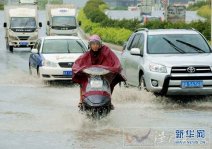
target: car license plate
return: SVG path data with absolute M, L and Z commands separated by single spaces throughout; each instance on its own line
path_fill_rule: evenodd
M 92 88 L 102 88 L 103 84 L 103 81 L 101 80 L 91 80 L 90 84 Z
M 67 76 L 71 76 L 72 75 L 72 71 L 63 71 L 63 75 Z
M 184 88 L 202 88 L 203 86 L 203 81 L 181 81 L 181 87 Z
M 28 45 L 28 42 L 20 42 L 20 45 L 24 45 L 24 46 Z

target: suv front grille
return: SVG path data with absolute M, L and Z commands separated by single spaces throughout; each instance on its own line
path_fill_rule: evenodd
M 59 65 L 60 67 L 65 68 L 71 68 L 73 66 L 73 62 L 60 62 Z
M 29 38 L 29 36 L 18 36 L 19 40 L 28 40 Z
M 211 73 L 211 70 L 209 66 L 174 66 L 173 68 L 172 66 L 171 73 Z

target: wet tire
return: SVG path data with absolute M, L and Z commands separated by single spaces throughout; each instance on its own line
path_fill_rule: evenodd
M 30 62 L 29 65 L 29 74 L 32 75 L 32 68 Z
M 9 51 L 12 52 L 13 52 L 13 46 L 9 46 Z
M 40 79 L 40 73 L 39 66 L 37 66 L 37 75 Z
M 143 75 L 141 75 L 139 81 L 139 87 L 138 85 L 139 90 L 147 90 L 146 87 L 146 85 Z

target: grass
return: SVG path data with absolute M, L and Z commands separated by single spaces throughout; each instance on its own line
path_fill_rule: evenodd
M 198 9 L 197 13 L 198 15 L 210 20 L 211 18 L 211 9 L 209 5 L 204 5 L 206 6 L 202 6 L 202 7 Z

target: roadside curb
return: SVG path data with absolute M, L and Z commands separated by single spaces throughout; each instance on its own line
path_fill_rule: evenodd
M 105 42 L 103 42 L 103 44 L 113 49 L 118 51 L 122 51 L 123 49 L 123 47 L 119 45 L 114 44 Z M 79 30 L 79 31 L 82 36 L 85 40 L 88 40 L 90 35 L 85 33 L 80 27 Z

